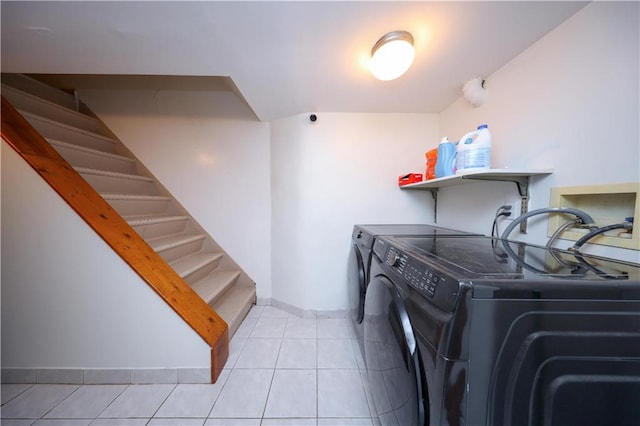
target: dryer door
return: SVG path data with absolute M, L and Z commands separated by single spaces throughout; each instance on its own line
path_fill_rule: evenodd
M 351 316 L 354 323 L 359 324 L 361 323 L 364 315 L 364 305 L 366 286 L 366 277 L 365 264 L 359 247 L 353 243 L 349 261 L 349 274 L 348 278 L 350 309 Z
M 382 425 L 396 425 L 400 426 L 423 425 L 425 420 L 423 390 L 416 341 L 404 303 L 392 282 L 387 277 L 379 276 L 371 280 L 367 288 L 365 306 L 365 323 L 364 327 L 365 351 L 368 379 L 377 415 Z

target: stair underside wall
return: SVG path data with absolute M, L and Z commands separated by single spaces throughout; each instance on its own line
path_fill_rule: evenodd
M 163 302 L 113 250 L 3 141 L 2 146 L 2 345 L 2 368 L 74 368 L 78 369 L 105 368 L 113 369 L 150 368 L 209 368 L 211 349 L 167 304 Z M 41 220 L 44 211 L 48 220 Z

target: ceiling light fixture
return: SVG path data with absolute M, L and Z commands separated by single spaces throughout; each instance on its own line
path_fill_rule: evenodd
M 377 79 L 385 81 L 396 79 L 405 73 L 411 65 L 414 59 L 415 53 L 413 45 L 414 40 L 411 34 L 406 31 L 399 30 L 391 32 L 383 36 L 376 42 L 371 51 L 370 71 Z

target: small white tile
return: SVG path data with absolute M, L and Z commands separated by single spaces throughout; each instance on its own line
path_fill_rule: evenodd
M 257 317 L 246 317 L 236 331 L 233 338 L 239 337 L 243 337 L 245 338 L 249 337 L 259 318 Z
M 178 384 L 211 384 L 211 369 L 208 367 L 201 368 L 177 368 L 178 378 Z
M 1 390 L 0 394 L 1 398 L 1 404 L 3 405 L 33 386 L 32 384 L 1 384 Z
M 283 339 L 278 358 L 276 368 L 281 369 L 315 369 L 317 365 L 317 339 Z
M 131 384 L 177 384 L 177 369 L 173 368 L 164 369 L 160 368 L 157 369 L 154 368 L 150 369 L 135 369 L 131 370 Z
M 127 385 L 90 385 L 86 386 L 82 386 L 48 413 L 45 418 L 67 419 L 78 418 L 87 418 L 92 419 L 98 417 L 102 411 L 124 391 Z
M 146 418 L 141 418 L 137 419 L 131 418 L 100 418 L 94 420 L 91 424 L 91 426 L 146 426 L 150 419 Z
M 281 309 L 276 308 L 272 306 L 265 306 L 260 317 L 263 318 L 288 318 L 292 316 L 290 313 Z
M 54 385 L 42 384 L 33 386 L 3 406 L 2 407 L 2 419 L 18 418 L 25 419 L 25 418 L 38 419 L 62 401 L 77 389 L 80 386 L 74 385 Z
M 285 329 L 284 338 L 310 338 L 315 339 L 317 336 L 317 320 L 313 319 L 289 318 Z
M 282 338 L 284 334 L 285 329 L 287 322 L 287 318 L 280 318 L 262 317 L 258 319 L 258 320 L 249 337 L 252 338 Z
M 316 318 L 322 318 L 326 319 L 328 318 L 337 319 L 341 319 L 348 318 L 347 313 L 345 310 L 316 310 L 315 312 Z
M 229 343 L 229 355 L 226 363 L 224 368 L 233 368 L 245 344 L 246 344 L 247 338 L 243 338 L 236 335 L 231 340 Z
M 318 370 L 318 417 L 370 417 L 370 413 L 363 387 L 359 370 Z
M 253 305 L 249 311 L 246 316 L 246 318 L 250 318 L 259 317 L 262 313 L 265 307 L 266 306 L 263 306 Z
M 209 414 L 225 383 L 229 374 L 229 370 L 223 370 L 216 384 L 178 384 L 153 417 L 178 418 L 194 417 L 197 418 L 206 418 Z
M 358 369 L 358 367 L 352 344 L 350 339 L 318 339 L 318 369 Z
M 1 382 L 4 384 L 14 383 L 15 384 L 32 384 L 36 383 L 36 369 L 5 368 L 1 368 Z
M 5 419 L 3 418 L 0 423 L 3 426 L 31 426 L 34 422 L 34 420 L 27 420 L 9 419 Z
M 93 369 L 91 370 L 84 370 L 84 385 L 93 384 L 131 384 L 131 371 L 128 369 Z
M 274 369 L 276 364 L 281 343 L 281 340 L 277 339 L 248 339 L 242 350 L 234 367 L 235 368 L 253 368 Z
M 151 426 L 203 426 L 206 420 L 205 418 L 154 418 L 146 425 Z
M 317 426 L 373 426 L 372 418 L 318 418 Z
M 274 376 L 268 398 L 264 417 L 277 418 L 303 418 L 307 417 L 316 419 L 316 370 L 276 370 Z
M 176 385 L 168 384 L 152 384 L 150 385 L 131 385 L 127 387 L 123 393 L 119 395 L 117 399 L 100 414 L 99 418 L 151 418 Z
M 316 426 L 316 418 L 294 418 L 296 419 L 288 418 L 272 418 L 266 419 L 266 418 L 262 420 L 261 426 Z
M 37 383 L 60 384 L 76 384 L 80 385 L 83 384 L 83 370 L 79 369 L 38 369 L 36 372 L 36 379 Z
M 360 370 L 366 370 L 366 365 L 364 361 L 363 354 L 357 339 L 351 339 L 353 349 L 357 364 L 357 365 Z
M 262 420 L 258 418 L 253 419 L 245 418 L 247 419 L 239 418 L 211 418 L 206 421 L 205 426 L 260 426 Z
M 32 424 L 35 426 L 89 426 L 93 419 L 41 419 Z
M 319 339 L 330 338 L 346 338 L 348 339 L 355 338 L 352 325 L 350 324 L 350 320 L 346 319 L 317 319 L 317 336 Z
M 211 418 L 261 418 L 263 414 L 274 370 L 248 369 L 234 369 L 228 378 L 210 414 Z

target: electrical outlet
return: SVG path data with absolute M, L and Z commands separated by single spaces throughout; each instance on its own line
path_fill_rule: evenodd
M 513 220 L 521 215 L 521 206 L 519 201 L 506 201 L 505 200 L 504 205 L 509 206 L 512 208 L 508 211 L 511 213 L 509 216 L 502 217 L 506 220 Z

